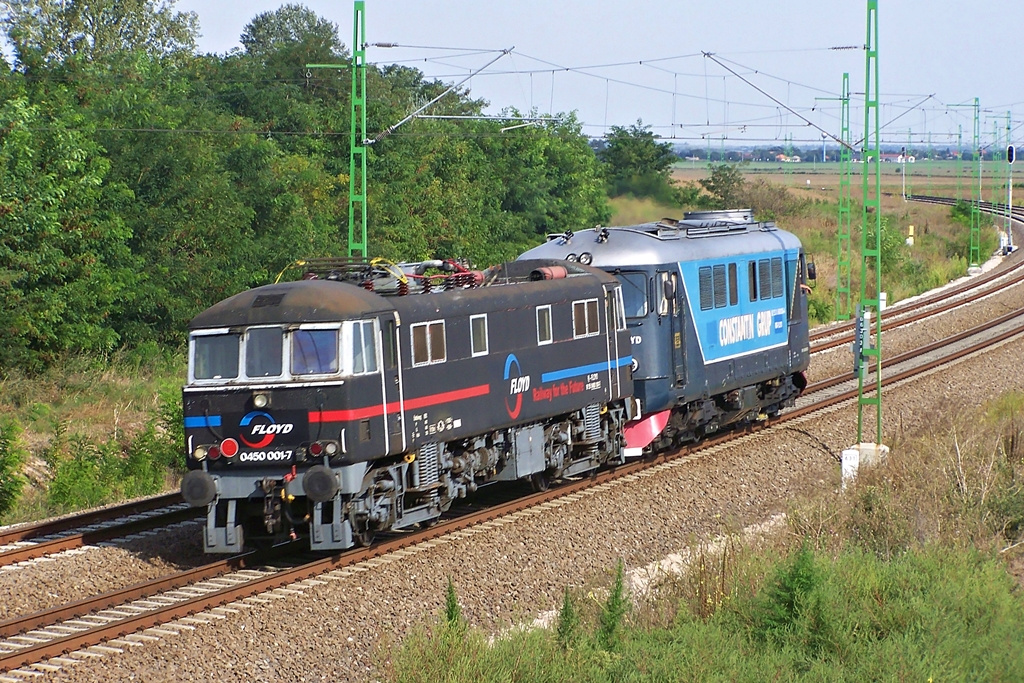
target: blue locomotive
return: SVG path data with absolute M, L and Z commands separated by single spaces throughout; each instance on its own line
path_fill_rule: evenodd
M 521 255 L 523 259 L 557 259 L 595 266 L 615 276 L 621 282 L 632 355 L 634 390 L 642 415 L 625 426 L 627 456 L 645 448 L 658 449 L 695 441 L 726 426 L 772 416 L 793 402 L 806 385 L 804 373 L 809 363 L 807 280 L 815 277 L 797 237 L 769 222 L 756 222 L 749 211 L 688 212 L 681 221 L 666 219 L 656 223 L 581 231 L 549 236 L 549 241 Z
M 187 503 L 208 508 L 203 542 L 206 552 L 238 552 L 245 546 L 305 535 L 313 549 L 335 550 L 370 543 L 375 533 L 433 523 L 457 499 L 492 481 L 528 480 L 539 490 L 554 480 L 624 461 L 623 427 L 638 415 L 632 391 L 630 343 L 620 281 L 598 269 L 564 261 L 515 261 L 478 273 L 441 261 L 399 266 L 323 261 L 302 280 L 264 286 L 235 295 L 200 313 L 190 324 L 188 376 L 183 395 L 188 470 L 180 488 Z

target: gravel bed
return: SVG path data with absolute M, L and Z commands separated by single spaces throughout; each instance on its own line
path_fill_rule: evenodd
M 190 523 L 153 534 L 102 546 L 93 546 L 51 557 L 39 558 L 22 564 L 0 568 L 0 604 L 4 607 L 0 621 L 55 607 L 203 564 L 209 561 L 203 556 L 201 544 L 201 526 L 197 523 Z
M 449 576 L 454 582 L 465 615 L 473 625 L 498 630 L 558 606 L 564 587 L 604 583 L 620 557 L 630 569 L 785 511 L 793 500 L 839 491 L 838 453 L 855 440 L 857 409 L 853 402 L 824 415 L 742 439 L 742 443 L 717 449 L 704 458 L 570 502 L 541 514 L 522 518 L 306 589 L 303 595 L 252 605 L 222 620 L 114 656 L 66 667 L 49 679 L 63 681 L 317 681 L 372 680 L 382 653 L 412 628 L 440 613 Z M 1024 390 L 1018 359 L 1024 356 L 1024 340 L 1014 340 L 987 354 L 959 363 L 951 369 L 885 391 L 886 433 L 912 434 L 935 430 L 943 408 L 979 404 L 986 398 L 1008 390 Z M 949 323 L 935 334 L 949 335 Z

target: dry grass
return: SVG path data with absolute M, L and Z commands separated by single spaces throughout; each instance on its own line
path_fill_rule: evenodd
M 27 376 L 15 369 L 0 379 L 0 415 L 11 415 L 24 427 L 24 441 L 33 457 L 39 458 L 59 431 L 82 435 L 95 440 L 127 440 L 135 436 L 156 413 L 160 405 L 160 394 L 183 384 L 182 362 L 177 360 L 156 360 L 143 364 L 118 356 L 103 362 L 70 357 L 39 376 Z

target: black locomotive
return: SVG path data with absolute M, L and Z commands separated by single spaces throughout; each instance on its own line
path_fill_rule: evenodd
M 457 499 L 490 482 L 526 479 L 542 489 L 553 479 L 580 474 L 624 459 L 623 427 L 636 413 L 631 372 L 631 355 L 620 284 L 613 276 L 575 262 L 515 261 L 478 273 L 442 261 L 398 266 L 321 262 L 322 274 L 242 292 L 202 312 L 190 324 L 188 380 L 183 390 L 188 469 L 180 490 L 188 503 L 209 508 L 203 541 L 207 552 L 237 552 L 247 544 L 306 535 L 313 549 L 341 549 L 370 542 L 376 532 L 432 523 Z

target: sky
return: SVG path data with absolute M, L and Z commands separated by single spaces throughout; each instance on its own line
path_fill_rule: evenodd
M 544 115 L 575 111 L 587 135 L 602 136 L 613 126 L 627 127 L 641 122 L 659 136 L 698 147 L 787 144 L 804 147 L 841 134 L 841 91 L 844 72 L 849 74 L 851 140 L 863 137 L 868 0 L 592 0 L 365 0 L 366 60 L 378 64 L 399 63 L 421 69 L 427 77 L 454 84 L 473 74 L 465 84 L 471 95 L 489 101 L 488 114 L 498 114 L 508 107 Z M 982 145 L 1006 145 L 1009 113 L 1012 143 L 1024 137 L 1024 77 L 1012 32 L 1024 24 L 1024 3 L 1017 0 L 898 0 L 878 0 L 877 64 L 882 144 L 955 145 L 959 135 L 968 149 L 974 134 L 974 98 L 980 101 L 979 131 Z M 176 10 L 196 12 L 200 26 L 199 51 L 221 54 L 240 47 L 239 36 L 253 16 L 279 8 L 283 1 L 251 0 L 245 4 L 206 0 L 177 0 Z M 333 23 L 346 47 L 352 46 L 353 3 L 308 0 L 302 4 Z M 401 47 L 375 47 L 372 43 L 394 43 Z

